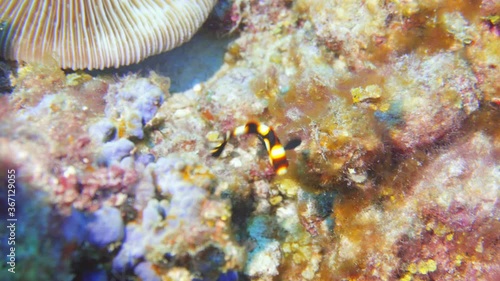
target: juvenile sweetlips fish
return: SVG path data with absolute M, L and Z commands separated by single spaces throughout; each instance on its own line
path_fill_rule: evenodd
M 300 145 L 301 141 L 300 139 L 292 139 L 284 146 L 282 146 L 272 127 L 267 126 L 256 121 L 251 121 L 243 125 L 235 128 L 234 130 L 226 132 L 223 141 L 211 151 L 212 157 L 219 157 L 222 153 L 226 145 L 230 138 L 246 134 L 256 134 L 266 148 L 269 155 L 269 160 L 275 171 L 279 175 L 285 174 L 289 165 L 286 156 L 285 150 L 290 150 L 295 148 Z

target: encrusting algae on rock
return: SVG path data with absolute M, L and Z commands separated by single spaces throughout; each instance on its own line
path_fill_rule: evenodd
M 228 47 L 223 63 L 211 78 L 179 93 L 170 93 L 170 80 L 163 73 L 147 72 L 111 77 L 101 73 L 67 72 L 45 65 L 22 65 L 14 72 L 13 93 L 4 95 L 0 104 L 0 167 L 17 171 L 23 210 L 38 210 L 37 219 L 23 211 L 23 222 L 34 222 L 19 234 L 19 254 L 29 258 L 35 267 L 15 275 L 13 280 L 34 280 L 34 270 L 55 280 L 113 280 L 117 279 L 172 280 L 498 280 L 500 275 L 499 232 L 500 141 L 498 82 L 500 75 L 498 44 L 500 7 L 495 1 L 222 1 L 207 25 L 238 34 Z M 41 225 L 48 221 L 61 232 L 52 232 Z M 286 174 L 281 168 L 284 158 L 288 162 Z M 40 241 L 50 241 L 50 249 Z M 50 259 L 40 260 L 41 252 Z

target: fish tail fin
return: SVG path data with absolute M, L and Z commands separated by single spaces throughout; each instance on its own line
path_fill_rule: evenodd
M 211 155 L 214 157 L 219 157 L 222 153 L 227 143 L 228 142 L 231 135 L 231 132 L 228 131 L 224 137 L 224 140 L 217 146 L 211 150 Z

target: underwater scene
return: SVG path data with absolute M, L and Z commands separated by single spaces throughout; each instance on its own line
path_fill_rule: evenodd
M 233 0 L 0 0 L 0 281 L 314 281 L 395 280 L 403 281 L 500 280 L 500 0 Z

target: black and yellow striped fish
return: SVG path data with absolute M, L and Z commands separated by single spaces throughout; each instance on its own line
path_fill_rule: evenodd
M 233 130 L 227 132 L 222 143 L 215 147 L 211 152 L 212 156 L 219 157 L 222 153 L 225 146 L 231 137 L 234 137 L 246 134 L 257 134 L 257 135 L 266 148 L 269 155 L 269 160 L 277 175 L 282 175 L 287 172 L 288 164 L 286 157 L 285 150 L 293 149 L 301 144 L 301 139 L 293 139 L 284 146 L 282 146 L 272 127 L 270 127 L 255 121 L 251 121 L 242 126 L 237 127 Z

